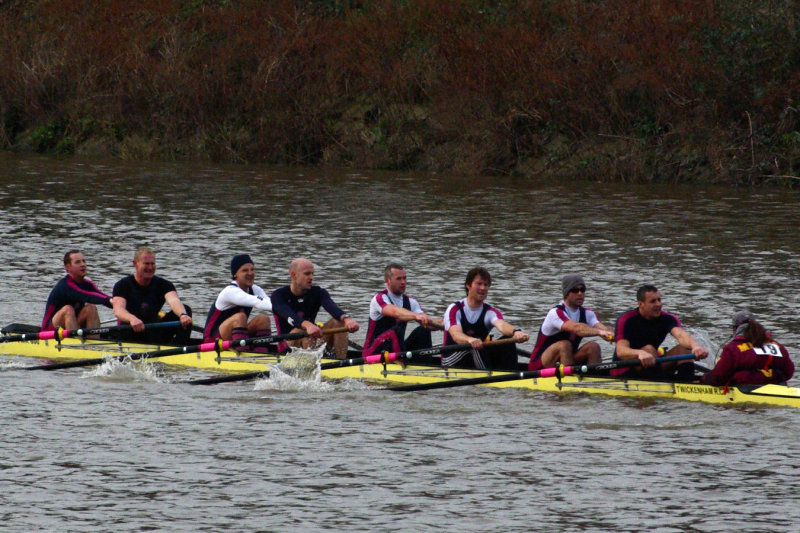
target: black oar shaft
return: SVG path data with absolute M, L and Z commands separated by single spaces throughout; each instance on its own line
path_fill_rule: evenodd
M 108 360 L 115 360 L 122 361 L 164 357 L 186 353 L 193 353 L 217 349 L 220 346 L 212 342 L 200 344 L 153 351 L 128 354 L 103 358 L 84 359 L 59 363 L 55 363 L 25 367 L 26 370 L 52 370 L 90 366 L 101 364 Z M 238 342 L 248 346 L 259 346 L 268 344 L 278 341 L 302 338 L 308 335 L 304 332 L 293 333 L 249 338 Z M 147 324 L 148 328 L 156 327 L 179 326 L 179 322 Z M 334 328 L 323 333 L 335 333 L 346 331 L 348 328 Z
M 213 377 L 188 381 L 186 383 L 190 385 L 210 385 L 222 383 L 236 382 L 262 378 L 267 379 L 270 375 L 270 370 L 262 371 L 241 374 L 237 374 Z
M 269 371 L 257 371 L 248 373 L 199 379 L 186 382 L 191 385 L 210 385 L 224 383 L 236 382 L 269 377 Z M 438 346 L 406 352 L 400 352 L 393 354 L 399 358 L 409 359 L 413 361 L 413 356 L 418 356 L 433 355 L 445 352 L 471 349 L 471 345 L 467 344 L 452 345 Z M 365 363 L 366 359 L 362 357 L 324 363 L 320 367 L 321 370 L 325 370 L 360 365 Z M 515 342 L 513 337 L 496 341 L 490 341 L 483 344 L 485 345 L 503 344 Z M 331 333 L 337 330 L 330 330 Z
M 473 378 L 439 381 L 431 383 L 404 385 L 386 388 L 393 391 L 417 391 L 448 388 L 519 380 L 532 379 L 541 377 L 562 376 L 576 374 L 591 374 L 619 368 L 639 366 L 643 363 L 638 359 L 629 359 L 591 365 L 578 365 L 555 368 L 498 374 Z M 656 364 L 693 358 L 693 354 L 682 354 L 657 358 L 655 360 Z
M 55 363 L 25 367 L 24 370 L 43 370 L 48 371 L 60 369 L 73 368 L 98 365 L 110 360 L 124 361 L 125 360 L 136 360 L 163 357 L 185 353 L 193 353 L 199 351 L 203 345 L 194 345 L 150 352 L 144 352 L 101 358 L 85 359 L 73 361 L 68 361 L 60 363 Z
M 81 328 L 74 330 L 55 330 L 43 332 L 30 333 L 10 335 L 0 337 L 0 342 L 13 342 L 37 340 L 59 340 L 67 338 L 76 337 L 84 338 L 90 336 L 97 335 L 101 335 L 114 332 L 131 330 L 132 328 L 128 323 L 114 326 L 91 328 Z M 176 327 L 181 324 L 177 320 L 170 322 L 162 322 L 146 324 L 144 329 L 150 329 Z

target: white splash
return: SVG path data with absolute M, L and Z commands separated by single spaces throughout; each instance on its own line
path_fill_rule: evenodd
M 333 385 L 321 380 L 320 361 L 324 352 L 324 347 L 314 350 L 295 348 L 276 365 L 270 365 L 270 374 L 268 378 L 257 380 L 254 386 L 254 390 L 286 391 L 288 392 L 301 391 L 324 392 L 333 390 Z
M 144 361 L 132 361 L 127 359 L 123 361 L 112 358 L 105 361 L 104 363 L 84 372 L 81 377 L 84 378 L 98 378 L 108 381 L 118 381 L 122 382 L 131 381 L 164 382 L 168 381 L 160 373 L 157 367 Z

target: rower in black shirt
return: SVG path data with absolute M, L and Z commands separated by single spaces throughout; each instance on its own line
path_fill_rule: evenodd
M 323 337 L 322 329 L 314 323 L 320 307 L 324 309 L 333 317 L 322 327 L 326 329 L 341 327 L 346 327 L 350 333 L 359 330 L 359 324 L 340 308 L 332 299 L 327 290 L 313 284 L 314 266 L 310 261 L 304 258 L 296 258 L 290 264 L 291 284 L 274 291 L 270 296 L 272 302 L 274 318 L 278 334 L 306 331 L 308 337 L 283 344 L 279 347 L 284 350 L 287 346 L 301 346 L 308 348 L 315 344 L 315 340 Z M 344 359 L 347 354 L 348 332 L 325 336 L 328 347 L 333 349 L 336 357 Z

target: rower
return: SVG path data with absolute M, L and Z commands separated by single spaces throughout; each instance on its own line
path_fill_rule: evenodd
M 326 351 L 334 353 L 337 358 L 343 359 L 347 356 L 348 334 L 359 330 L 359 324 L 346 313 L 335 303 L 326 289 L 313 285 L 314 273 L 314 265 L 307 258 L 297 258 L 291 261 L 289 269 L 291 283 L 274 291 L 270 296 L 276 328 L 278 334 L 301 332 L 305 332 L 308 337 L 283 343 L 279 348 L 283 351 L 289 346 L 315 347 L 323 336 L 322 330 L 315 322 L 319 309 L 323 308 L 333 317 L 322 326 L 326 329 L 346 327 L 348 331 L 332 335 L 325 335 Z
M 676 368 L 675 363 L 663 363 L 656 367 L 655 360 L 659 347 L 669 333 L 679 343 L 664 354 L 673 355 L 691 353 L 698 359 L 706 358 L 708 353 L 682 326 L 676 315 L 662 311 L 662 296 L 655 286 L 647 284 L 640 287 L 637 292 L 637 308 L 628 311 L 618 318 L 615 330 L 616 345 L 613 360 L 638 358 L 641 362 L 641 367 L 632 367 L 610 371 L 613 376 L 634 376 L 647 379 L 677 379 L 683 381 L 690 381 L 694 379 L 694 366 L 691 359 L 678 362 Z
M 224 288 L 219 294 L 209 310 L 204 331 L 204 341 L 208 342 L 218 339 L 235 341 L 255 336 L 265 336 L 270 335 L 270 319 L 268 314 L 260 314 L 248 321 L 252 308 L 267 312 L 272 312 L 272 305 L 270 299 L 262 288 L 254 284 L 255 274 L 254 263 L 248 254 L 238 254 L 233 257 L 230 264 L 230 269 L 233 281 Z M 257 347 L 254 351 L 266 351 L 267 347 Z
M 529 371 L 553 367 L 559 363 L 563 365 L 586 364 L 597 364 L 601 362 L 602 356 L 600 345 L 593 340 L 580 345 L 583 337 L 598 336 L 612 342 L 614 333 L 599 321 L 594 311 L 583 307 L 586 291 L 586 284 L 579 274 L 568 274 L 562 278 L 562 292 L 563 300 L 549 311 L 540 329 L 528 367 Z
M 402 264 L 393 262 L 386 266 L 384 273 L 385 289 L 377 293 L 370 302 L 369 317 L 369 324 L 363 351 L 363 357 L 386 351 L 395 352 L 428 348 L 432 346 L 431 329 L 443 329 L 442 320 L 432 318 L 425 314 L 417 300 L 405 294 L 407 279 L 406 270 Z M 406 325 L 413 320 L 419 324 L 405 339 Z
M 74 249 L 65 253 L 63 260 L 66 275 L 60 279 L 50 293 L 47 300 L 45 312 L 41 327 L 42 331 L 49 331 L 61 328 L 72 330 L 79 328 L 97 328 L 100 324 L 99 314 L 96 305 L 102 305 L 112 309 L 111 297 L 104 293 L 87 277 L 87 264 L 81 251 Z
M 444 344 L 470 344 L 473 350 L 454 352 L 442 357 L 442 366 L 464 368 L 517 370 L 519 366 L 515 344 L 509 344 L 483 349 L 483 341 L 489 337 L 490 332 L 494 327 L 505 337 L 512 337 L 519 343 L 527 341 L 529 337 L 522 329 L 514 326 L 504 320 L 502 312 L 485 302 L 491 282 L 491 276 L 484 267 L 475 267 L 467 273 L 465 284 L 466 297 L 452 304 L 447 308 L 443 322 L 445 330 Z
M 749 311 L 738 311 L 733 316 L 732 325 L 734 338 L 726 344 L 712 371 L 703 375 L 701 379 L 702 384 L 718 385 L 784 383 L 793 377 L 794 365 L 785 347 L 774 339 Z
M 134 273 L 119 280 L 113 288 L 113 309 L 119 323 L 129 323 L 134 332 L 121 334 L 125 340 L 183 345 L 189 344 L 192 322 L 190 307 L 182 303 L 172 282 L 155 275 L 156 267 L 155 253 L 148 246 L 139 246 L 135 252 L 133 261 Z M 180 321 L 180 328 L 161 328 L 145 331 L 145 324 Z M 171 310 L 161 317 L 160 311 L 165 302 Z

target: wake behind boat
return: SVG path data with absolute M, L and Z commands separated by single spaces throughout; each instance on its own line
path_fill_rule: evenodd
M 653 381 L 611 377 L 606 375 L 573 374 L 568 376 L 561 372 L 550 372 L 551 376 L 527 377 L 531 372 L 511 372 L 448 368 L 430 365 L 414 364 L 413 356 L 406 365 L 402 353 L 373 359 L 378 364 L 368 364 L 360 359 L 360 353 L 352 349 L 349 354 L 356 359 L 342 360 L 323 359 L 321 377 L 330 380 L 352 379 L 389 386 L 411 386 L 416 389 L 474 385 L 502 388 L 514 388 L 553 393 L 577 393 L 657 399 L 675 399 L 725 405 L 751 404 L 800 408 L 800 388 L 773 384 L 754 386 L 734 386 L 726 387 L 668 381 Z M 97 340 L 74 337 L 59 339 L 19 340 L 0 344 L 0 350 L 5 354 L 52 360 L 88 360 L 100 357 L 113 357 L 157 352 L 163 350 L 176 351 L 174 346 L 149 345 L 109 340 Z M 237 381 L 236 376 L 246 374 L 258 375 L 268 371 L 270 365 L 278 364 L 286 356 L 229 350 L 174 353 L 161 361 L 170 366 L 196 369 L 231 376 L 230 381 Z M 2 329 L 3 335 L 29 333 L 36 329 L 29 326 L 12 325 Z

